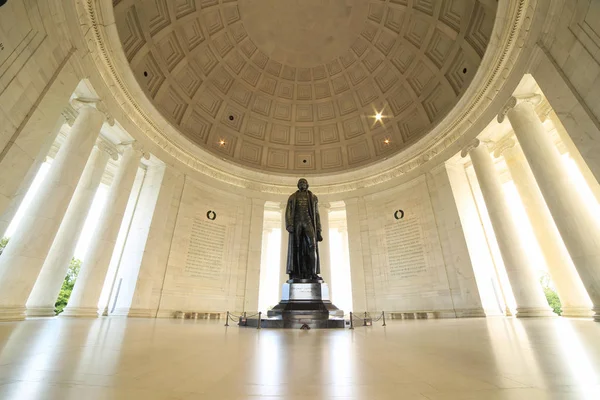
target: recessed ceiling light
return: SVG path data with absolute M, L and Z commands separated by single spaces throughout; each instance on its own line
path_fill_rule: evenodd
M 382 121 L 382 117 L 383 117 L 381 112 L 377 112 L 375 115 L 375 120 L 379 122 Z
M 219 142 L 220 146 L 224 146 L 226 144 L 225 140 L 222 139 L 221 138 Z
M 390 144 L 391 140 L 390 142 L 390 139 L 386 138 L 385 140 L 384 138 L 384 142 L 383 140 L 384 144 L 388 145 L 386 144 Z

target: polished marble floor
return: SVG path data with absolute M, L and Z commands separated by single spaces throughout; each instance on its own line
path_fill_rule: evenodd
M 477 400 L 600 399 L 600 324 L 585 320 L 553 319 L 520 320 L 500 318 L 481 319 L 388 321 L 388 326 L 361 327 L 354 330 L 330 330 L 290 331 L 225 328 L 221 321 L 197 321 L 106 318 L 95 320 L 54 318 L 12 323 L 0 323 L 0 399 L 86 400 L 107 399 L 147 400 L 166 399 L 346 399 Z

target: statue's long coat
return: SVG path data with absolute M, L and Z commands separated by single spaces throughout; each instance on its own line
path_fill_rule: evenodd
M 321 231 L 320 215 L 318 209 L 318 200 L 317 196 L 313 195 L 311 191 L 307 190 L 309 201 L 309 214 L 314 226 L 316 249 L 316 273 L 320 275 L 320 261 L 318 245 L 318 240 L 316 240 L 317 232 Z M 294 271 L 298 272 L 299 268 L 298 264 L 299 262 L 298 258 L 293 258 L 295 243 L 295 234 L 289 234 L 287 264 L 286 273 L 290 274 Z M 287 204 L 285 216 L 286 228 L 294 225 L 294 220 L 296 201 L 296 197 L 299 192 L 299 190 L 289 197 Z

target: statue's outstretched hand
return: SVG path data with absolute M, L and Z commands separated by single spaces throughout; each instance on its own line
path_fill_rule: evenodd
M 317 240 L 318 242 L 322 242 L 323 240 L 323 238 L 321 234 L 321 231 L 318 231 L 317 234 Z
M 291 226 L 287 226 L 286 229 L 289 233 L 293 233 L 294 232 L 294 228 L 293 225 L 289 225 Z

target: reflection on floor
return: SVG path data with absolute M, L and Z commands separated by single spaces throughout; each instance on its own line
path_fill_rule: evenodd
M 17 323 L 0 323 L 0 399 L 86 400 L 107 399 L 147 400 L 162 399 L 317 399 L 521 399 L 526 400 L 549 399 L 600 399 L 600 324 L 585 320 L 551 319 L 520 320 L 499 318 L 462 320 L 388 321 L 388 326 L 360 327 L 353 330 L 327 330 L 293 331 L 241 329 L 236 326 L 225 328 L 220 321 L 197 321 L 105 318 L 96 320 L 54 318 L 33 320 Z

